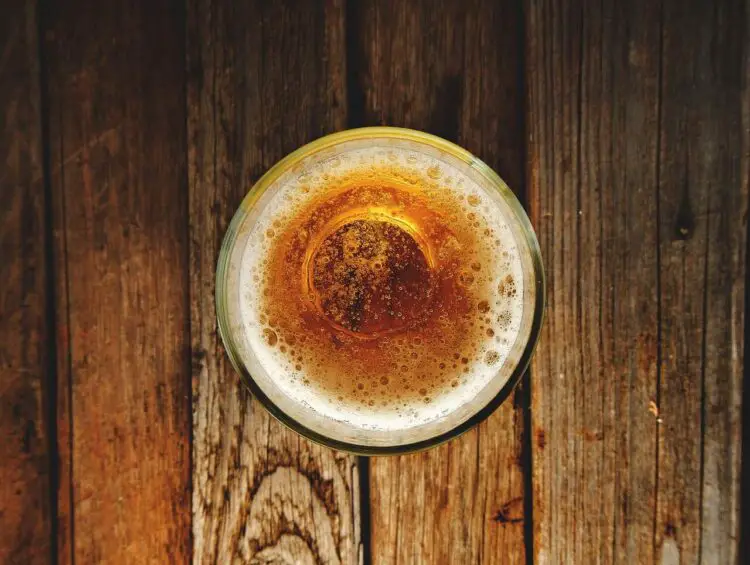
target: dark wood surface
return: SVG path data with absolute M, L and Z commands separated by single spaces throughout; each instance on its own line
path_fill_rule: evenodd
M 0 360 L 0 562 L 25 563 L 45 563 L 50 556 L 53 515 L 51 504 L 51 457 L 49 396 L 54 387 L 49 378 L 52 332 L 48 311 L 49 301 L 46 289 L 50 276 L 47 258 L 49 223 L 46 216 L 40 99 L 40 66 L 36 6 L 17 0 L 13 0 L 8 5 L 0 22 Z
M 548 317 L 532 370 L 534 544 L 537 561 L 553 563 L 736 563 L 739 536 L 740 410 L 743 363 L 747 189 L 747 72 L 746 7 L 740 2 L 691 2 L 667 0 L 660 4 L 645 1 L 581 3 L 564 11 L 539 1 L 528 8 L 529 131 L 533 220 L 539 235 L 548 275 Z
M 7 0 L 0 27 L 0 564 L 95 563 L 561 563 L 728 564 L 745 562 L 749 531 L 742 529 L 741 477 L 750 478 L 741 461 L 750 147 L 750 7 L 745 0 L 576 1 L 467 0 L 398 2 L 394 0 L 259 1 L 195 0 L 26 2 Z M 240 386 L 218 337 L 213 301 L 216 258 L 224 231 L 242 196 L 275 161 L 302 144 L 333 131 L 373 124 L 401 125 L 434 133 L 463 145 L 501 173 L 527 207 L 541 243 L 548 280 L 547 317 L 532 368 L 512 397 L 478 428 L 438 448 L 411 456 L 365 459 L 321 448 L 283 428 Z

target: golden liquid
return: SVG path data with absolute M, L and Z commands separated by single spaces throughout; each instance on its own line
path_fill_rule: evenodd
M 468 202 L 456 191 L 446 190 L 432 179 L 389 166 L 332 179 L 321 195 L 302 204 L 276 220 L 266 234 L 271 242 L 264 266 L 265 273 L 260 320 L 267 345 L 280 350 L 303 381 L 334 400 L 359 405 L 407 406 L 413 402 L 428 403 L 437 395 L 465 382 L 472 364 L 494 365 L 500 356 L 491 347 L 494 326 L 503 316 L 487 266 L 494 260 L 485 244 L 496 236 L 471 209 L 477 202 Z M 507 293 L 515 292 L 512 278 L 505 281 Z

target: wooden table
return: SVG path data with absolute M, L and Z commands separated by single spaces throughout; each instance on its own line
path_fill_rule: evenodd
M 742 398 L 750 161 L 750 5 L 744 0 L 529 1 L 513 0 L 267 2 L 262 0 L 3 1 L 0 25 L 0 564 L 172 563 L 629 564 L 733 564 L 750 555 L 749 528 L 741 540 L 741 476 Z M 274 162 L 305 142 L 339 129 L 374 124 L 404 125 L 454 139 L 494 167 L 526 203 L 541 242 L 548 278 L 548 314 L 532 368 L 516 392 L 487 422 L 444 446 L 414 455 L 366 460 L 316 446 L 278 425 L 241 387 L 222 349 L 214 311 L 214 270 L 224 229 L 245 192 Z

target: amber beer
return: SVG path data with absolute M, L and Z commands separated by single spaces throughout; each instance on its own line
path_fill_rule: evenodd
M 232 246 L 242 240 L 242 250 L 233 249 L 229 266 L 237 298 L 231 306 L 235 321 L 230 355 L 274 413 L 304 433 L 332 445 L 361 450 L 417 445 L 450 433 L 473 418 L 503 393 L 533 339 L 541 281 L 533 235 L 530 243 L 517 207 L 508 205 L 510 195 L 443 149 L 456 147 L 435 138 L 392 128 L 373 128 L 307 156 L 279 166 L 272 181 L 242 214 L 244 221 Z

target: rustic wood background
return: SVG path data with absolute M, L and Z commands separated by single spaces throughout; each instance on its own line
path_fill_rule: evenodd
M 168 563 L 434 564 L 739 564 L 750 555 L 750 528 L 742 529 L 741 500 L 750 506 L 750 470 L 741 464 L 750 161 L 750 6 L 747 0 L 462 0 L 188 1 L 1 0 L 0 13 L 0 564 Z M 295 148 L 328 132 L 377 123 L 427 130 L 461 144 L 497 169 L 527 206 L 540 239 L 548 277 L 548 313 L 532 368 L 511 399 L 482 425 L 444 446 L 415 455 L 366 460 L 316 446 L 278 425 L 241 387 L 220 345 L 214 311 L 214 269 L 223 232 L 241 198 L 270 165 Z

